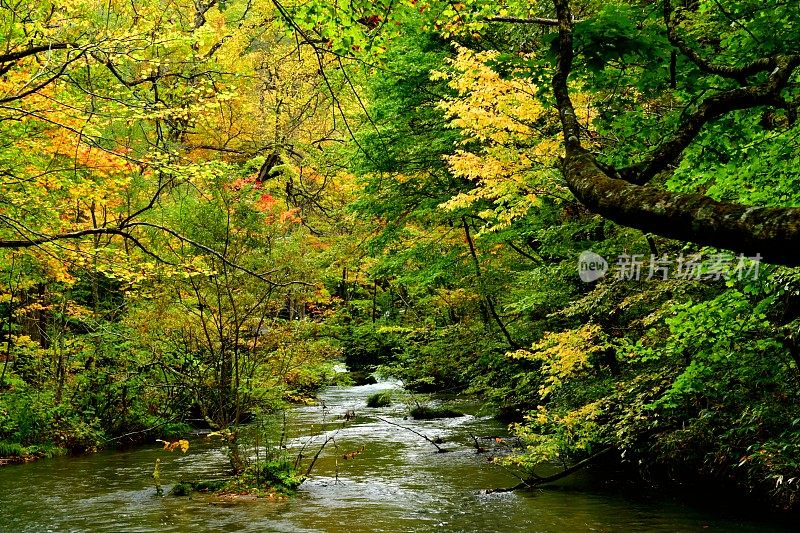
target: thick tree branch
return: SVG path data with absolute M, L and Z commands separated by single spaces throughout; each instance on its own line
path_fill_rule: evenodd
M 632 183 L 643 184 L 648 182 L 659 173 L 676 164 L 684 150 L 691 144 L 706 124 L 732 111 L 755 108 L 761 106 L 770 106 L 784 108 L 791 107 L 780 94 L 800 63 L 800 56 L 778 56 L 772 59 L 775 65 L 768 79 L 760 84 L 742 87 L 721 92 L 703 99 L 695 111 L 686 115 L 677 128 L 675 134 L 646 159 L 634 165 L 618 170 L 619 177 Z
M 607 176 L 597 165 L 593 156 L 580 147 L 569 149 L 564 163 L 563 172 L 570 189 L 587 208 L 617 223 L 669 238 L 727 249 L 753 256 L 759 254 L 768 262 L 793 266 L 800 266 L 800 208 L 768 208 L 718 202 L 701 194 L 681 194 L 632 184 Z
M 670 0 L 664 0 L 664 21 L 666 26 L 668 38 L 671 44 L 679 50 L 702 70 L 707 73 L 737 80 L 743 82 L 748 77 L 758 73 L 770 71 L 777 67 L 777 57 L 772 56 L 759 58 L 741 66 L 723 65 L 715 64 L 702 57 L 699 53 L 689 46 L 678 33 L 677 28 L 672 16 L 673 12 Z
M 53 50 L 59 50 L 71 48 L 77 48 L 77 45 L 70 43 L 50 43 L 52 44 L 33 46 L 23 50 L 8 53 L 4 54 L 0 54 L 0 63 L 14 62 L 29 56 Z
M 558 52 L 556 69 L 552 82 L 560 117 L 565 144 L 569 153 L 570 147 L 580 147 L 581 130 L 569 92 L 568 85 L 568 78 L 571 71 L 574 57 L 573 44 L 573 31 L 572 16 L 568 0 L 554 0 L 559 26 Z
M 567 184 L 578 200 L 592 211 L 618 223 L 662 236 L 726 249 L 752 255 L 759 254 L 768 262 L 794 266 L 800 265 L 800 208 L 770 208 L 721 203 L 699 194 L 679 194 L 633 184 L 609 175 L 601 169 L 594 157 L 581 147 L 579 123 L 576 118 L 567 83 L 573 59 L 571 12 L 568 0 L 554 0 L 559 21 L 559 34 L 556 72 L 553 77 L 553 87 L 562 125 L 566 153 L 562 169 Z M 691 126 L 697 130 L 691 135 L 681 133 L 661 150 L 661 157 L 666 158 L 665 153 L 680 153 L 693 139 L 699 129 L 712 115 L 719 116 L 723 109 L 736 109 L 753 98 L 769 101 L 784 84 L 797 64 L 796 60 L 783 58 L 780 66 L 765 84 L 722 93 L 701 104 L 701 109 Z

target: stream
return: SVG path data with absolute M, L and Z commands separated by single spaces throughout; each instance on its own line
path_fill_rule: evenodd
M 191 531 L 371 532 L 384 531 L 514 531 L 537 532 L 614 531 L 704 531 L 749 532 L 792 531 L 785 526 L 742 516 L 737 509 L 691 506 L 673 498 L 635 488 L 603 487 L 583 473 L 561 481 L 556 487 L 526 492 L 484 494 L 483 489 L 515 485 L 518 479 L 476 451 L 473 436 L 503 435 L 504 425 L 488 417 L 465 416 L 458 418 L 423 421 L 404 419 L 406 407 L 401 401 L 387 408 L 369 409 L 364 406 L 367 396 L 398 385 L 384 381 L 374 385 L 327 388 L 318 396 L 323 405 L 292 408 L 287 416 L 287 444 L 292 451 L 306 444 L 305 456 L 314 455 L 326 437 L 335 434 L 336 445 L 327 444 L 310 477 L 294 496 L 282 501 L 263 499 L 226 500 L 213 495 L 195 494 L 189 497 L 156 496 L 151 476 L 156 459 L 161 458 L 161 481 L 167 493 L 171 484 L 183 479 L 221 478 L 230 466 L 221 444 L 202 437 L 190 438 L 190 450 L 185 454 L 164 452 L 159 445 L 73 457 L 62 457 L 0 468 L 0 532 L 74 531 L 141 532 Z M 384 422 L 378 416 L 432 438 L 441 437 L 448 453 L 437 453 L 434 446 L 413 432 Z M 344 424 L 341 419 L 349 411 L 355 411 L 356 418 Z M 345 461 L 344 454 L 361 451 L 353 458 Z M 493 439 L 485 439 L 487 446 L 499 446 Z

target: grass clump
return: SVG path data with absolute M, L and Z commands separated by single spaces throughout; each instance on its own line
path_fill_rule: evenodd
M 372 408 L 389 407 L 392 403 L 392 397 L 390 391 L 383 391 L 371 395 L 367 398 L 366 405 L 367 407 Z
M 4 442 L 0 441 L 0 457 L 18 457 L 27 454 L 27 451 L 21 444 L 17 443 Z

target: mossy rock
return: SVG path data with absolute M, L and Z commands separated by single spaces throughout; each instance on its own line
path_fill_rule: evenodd
M 218 492 L 226 488 L 229 482 L 228 480 L 204 480 L 202 481 L 192 482 L 182 481 L 173 486 L 170 491 L 170 495 L 175 496 L 187 496 L 194 492 Z
M 366 406 L 370 408 L 374 408 L 387 407 L 392 404 L 392 397 L 391 393 L 387 391 L 383 391 L 371 395 L 367 398 L 366 402 Z
M 411 409 L 410 412 L 411 417 L 418 420 L 423 420 L 447 418 L 455 418 L 464 416 L 464 413 L 445 407 L 436 407 L 418 406 Z
M 377 383 L 377 379 L 375 377 L 371 372 L 363 371 L 351 371 L 349 375 L 355 385 L 359 386 L 364 385 L 368 385 Z
M 180 482 L 173 486 L 169 494 L 172 496 L 188 496 L 193 492 L 193 488 L 191 483 L 185 482 Z
M 229 480 L 206 480 L 204 481 L 200 481 L 192 484 L 193 489 L 198 492 L 217 492 L 226 488 Z

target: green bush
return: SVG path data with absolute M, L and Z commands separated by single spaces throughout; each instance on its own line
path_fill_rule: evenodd
M 26 449 L 18 443 L 0 442 L 0 457 L 18 457 L 26 454 Z
M 296 490 L 305 479 L 295 468 L 291 461 L 282 458 L 255 462 L 249 465 L 239 477 L 230 484 L 230 488 L 241 488 L 263 490 L 273 490 L 284 493 L 290 494 Z
M 192 427 L 183 422 L 171 422 L 163 425 L 159 431 L 159 437 L 165 440 L 173 440 L 184 437 L 192 431 Z
M 408 341 L 408 333 L 412 330 L 396 327 L 377 327 L 373 324 L 367 324 L 362 326 L 341 328 L 336 334 L 340 341 L 347 366 L 352 370 L 373 369 L 378 366 L 391 363 L 404 351 Z
M 367 399 L 366 406 L 372 408 L 387 407 L 391 405 L 392 401 L 392 397 L 391 392 L 387 391 L 383 391 L 370 395 Z

